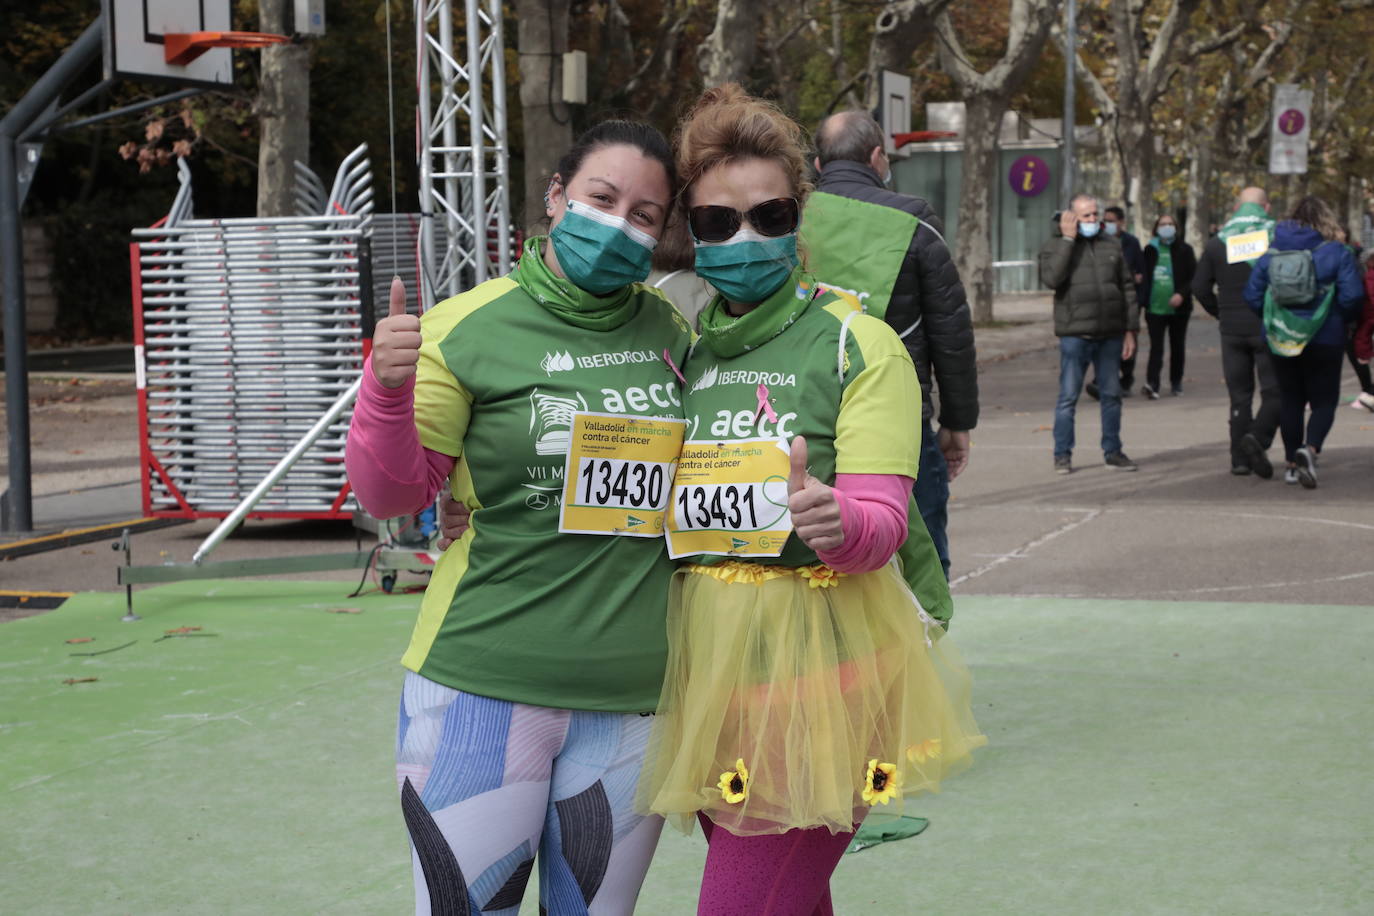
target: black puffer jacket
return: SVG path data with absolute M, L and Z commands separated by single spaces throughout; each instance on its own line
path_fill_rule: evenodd
M 1054 234 L 1041 249 L 1039 257 L 1041 283 L 1054 290 L 1054 333 L 1061 337 L 1108 338 L 1139 330 L 1139 307 L 1134 279 L 1125 261 L 1120 242 L 1116 239 L 1099 235 L 1089 239 L 1080 235 L 1071 240 L 1060 234 L 1056 223 Z
M 923 419 L 930 420 L 935 413 L 932 403 L 932 380 L 939 399 L 938 425 L 958 432 L 975 428 L 979 412 L 975 343 L 970 308 L 960 279 L 943 236 L 943 227 L 927 200 L 887 190 L 878 175 L 867 165 L 850 161 L 832 161 L 822 168 L 817 185 L 818 191 L 907 212 L 917 217 L 921 223 L 911 242 L 890 299 L 885 320 L 900 334 L 917 325 L 904 339 L 916 368 L 923 395 Z

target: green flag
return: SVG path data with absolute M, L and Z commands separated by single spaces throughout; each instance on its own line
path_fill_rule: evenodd
M 808 199 L 801 225 L 801 236 L 809 269 L 819 282 L 834 289 L 854 295 L 868 314 L 884 318 L 902 264 L 920 222 L 915 216 L 893 208 L 817 191 Z

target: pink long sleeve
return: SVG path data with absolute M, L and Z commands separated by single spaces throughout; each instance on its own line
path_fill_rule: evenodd
M 879 569 L 890 561 L 907 536 L 909 498 L 914 481 L 907 476 L 871 474 L 837 474 L 834 487 L 841 514 L 844 544 L 836 550 L 818 552 L 819 559 L 828 566 L 840 572 L 855 574 Z
M 349 481 L 359 504 L 376 518 L 385 519 L 415 513 L 432 502 L 457 463 L 455 458 L 421 446 L 414 418 L 414 376 L 403 387 L 388 389 L 375 378 L 370 357 L 365 364 L 362 384 L 354 410 L 346 445 L 345 460 Z

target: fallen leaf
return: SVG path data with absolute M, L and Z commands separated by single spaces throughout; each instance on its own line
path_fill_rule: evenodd
M 65 641 L 68 644 L 77 644 L 93 642 L 95 638 L 87 637 L 80 638 L 72 638 Z
M 67 685 L 72 685 L 76 684 L 94 682 L 100 679 L 96 677 L 86 677 L 82 678 L 69 678 L 64 680 L 63 683 Z
M 1040 425 L 1033 430 L 1033 432 L 1051 431 L 1052 427 L 1048 425 Z
M 204 628 L 200 626 L 185 626 L 167 630 L 164 632 L 168 634 L 181 634 L 200 631 Z

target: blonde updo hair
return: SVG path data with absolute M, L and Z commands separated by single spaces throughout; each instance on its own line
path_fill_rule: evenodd
M 803 205 L 813 186 L 808 180 L 803 130 L 773 103 L 748 95 L 736 82 L 705 90 L 675 132 L 674 143 L 681 190 L 680 199 L 684 208 L 690 207 L 690 195 L 696 181 L 707 171 L 715 166 L 744 159 L 757 158 L 776 162 L 788 177 L 795 197 Z

